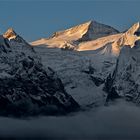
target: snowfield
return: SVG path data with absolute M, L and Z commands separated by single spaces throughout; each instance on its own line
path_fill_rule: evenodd
M 41 56 L 43 65 L 47 68 L 48 66 L 54 69 L 57 73 L 57 74 L 61 79 L 64 86 L 66 90 L 81 106 L 85 106 L 93 104 L 97 105 L 104 104 L 105 100 L 104 95 L 105 97 L 106 93 L 102 91 L 102 85 L 97 87 L 92 79 L 92 71 L 90 75 L 90 71 L 89 73 L 90 67 L 94 69 L 95 68 L 94 76 L 95 75 L 104 78 L 106 77 L 108 72 L 112 69 L 114 65 L 112 65 L 108 64 L 108 67 L 106 67 L 106 63 L 103 61 L 107 61 L 108 59 L 111 64 L 115 64 L 116 59 L 110 59 L 107 57 L 99 57 L 100 55 L 93 54 L 93 52 L 83 52 L 67 51 L 63 51 L 59 49 L 54 49 L 42 47 L 41 46 L 39 47 L 35 47 L 35 51 Z
M 57 32 L 49 38 L 44 39 L 35 41 L 31 43 L 34 47 L 35 51 L 40 55 L 43 64 L 46 68 L 49 67 L 53 68 L 57 73 L 61 80 L 66 90 L 81 106 L 85 106 L 94 105 L 96 106 L 105 104 L 107 95 L 104 91 L 105 83 L 109 75 L 115 71 L 117 62 L 121 51 L 124 45 L 133 50 L 133 47 L 135 47 L 135 43 L 140 39 L 139 35 L 140 23 L 136 23 L 123 33 L 119 33 L 118 31 L 111 27 L 92 21 L 93 22 L 88 22 L 71 28 L 66 30 Z M 130 88 L 131 90 L 131 85 Z

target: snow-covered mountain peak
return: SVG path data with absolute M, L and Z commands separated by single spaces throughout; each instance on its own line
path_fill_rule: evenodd
M 69 94 L 67 94 L 61 81 L 58 77 L 56 73 L 50 68 L 45 68 L 42 64 L 40 58 L 33 49 L 23 38 L 18 35 L 14 34 L 15 33 L 13 29 L 9 29 L 6 34 L 0 36 L 0 82 L 0 92 L 1 90 L 0 99 L 0 115 L 10 116 L 27 116 L 44 113 L 47 114 L 62 113 L 70 111 L 76 107 L 80 107 L 77 103 Z M 16 37 L 11 39 L 11 36 L 15 36 Z
M 49 38 L 48 39 L 38 40 L 31 43 L 32 45 L 36 46 L 40 45 L 44 45 L 48 47 L 55 48 L 62 48 L 66 46 L 64 45 L 68 43 L 71 44 L 75 47 L 76 50 L 78 44 L 82 42 L 93 40 L 98 39 L 96 38 L 104 37 L 110 35 L 119 33 L 119 31 L 118 31 L 112 27 L 109 26 L 104 24 L 99 23 L 95 21 L 89 21 L 82 24 L 77 25 L 65 30 L 56 32 Z
M 14 30 L 13 28 L 9 28 L 3 35 L 3 37 L 9 39 L 9 40 L 14 39 L 16 38 L 17 34 Z
M 66 37 L 71 36 L 75 36 L 77 38 L 83 37 L 81 36 L 86 33 L 89 29 L 90 26 L 92 25 L 93 21 L 88 21 L 88 22 L 81 24 L 75 26 L 65 30 L 56 32 L 52 35 L 52 38 L 54 38 L 62 36 L 63 38 L 63 35 L 68 36 Z
M 93 50 L 97 51 L 97 49 L 99 54 L 103 54 L 107 55 L 110 54 L 114 56 L 118 56 L 123 46 L 130 46 L 128 47 L 132 48 L 134 47 L 136 42 L 139 40 L 140 40 L 140 23 L 138 22 L 136 23 L 127 30 L 125 32 L 112 35 L 107 35 L 109 36 L 99 38 L 94 40 L 84 42 L 79 44 L 77 48 L 78 51 L 82 51 Z
M 107 25 L 96 22 L 91 20 L 82 24 L 78 25 L 63 31 L 57 32 L 51 37 L 47 39 L 43 39 L 32 42 L 32 45 L 37 46 L 46 46 L 49 48 L 60 48 L 72 50 L 83 51 L 87 51 L 92 50 L 97 52 L 100 54 L 115 56 L 115 57 L 119 55 L 120 51 L 121 50 L 123 46 L 128 46 L 132 48 L 135 46 L 135 42 L 140 39 L 140 23 L 138 22 L 136 23 L 127 30 L 124 32 L 119 33 L 117 30 Z
M 54 38 L 63 37 L 61 38 L 67 37 L 69 41 L 70 40 L 76 40 L 82 42 L 80 41 L 85 41 L 89 40 L 96 39 L 99 37 L 101 37 L 112 34 L 114 34 L 120 32 L 115 29 L 107 25 L 102 24 L 95 21 L 90 20 L 90 21 L 78 25 L 70 28 L 66 30 L 57 32 L 53 34 L 52 38 Z
M 3 35 L 3 38 L 8 39 L 10 44 L 10 46 L 14 47 L 17 46 L 30 46 L 20 35 L 15 32 L 13 28 L 9 28 Z
M 135 23 L 131 28 L 130 27 L 126 33 L 129 34 L 135 34 L 135 32 L 137 32 L 140 28 L 140 22 Z
M 132 49 L 135 45 L 135 42 L 138 40 L 140 40 L 140 35 L 139 37 L 138 33 L 140 30 L 140 23 L 138 22 L 136 23 L 131 27 L 123 34 L 120 36 L 120 38 L 113 43 L 113 46 L 117 47 L 121 47 L 127 45 L 131 47 Z

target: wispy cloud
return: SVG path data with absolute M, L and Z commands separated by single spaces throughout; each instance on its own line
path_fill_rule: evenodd
M 90 111 L 82 112 L 66 117 L 44 117 L 34 118 L 27 120 L 21 120 L 1 117 L 0 120 L 0 137 L 26 138 L 38 138 L 67 139 L 94 139 L 132 139 L 132 140 L 140 138 L 140 132 L 139 134 L 140 126 L 140 108 L 128 103 L 120 102 L 117 104 L 106 107 L 101 107 L 97 109 L 94 109 Z

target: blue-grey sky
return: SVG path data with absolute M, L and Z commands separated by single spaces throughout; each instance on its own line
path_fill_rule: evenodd
M 0 0 L 0 33 L 5 32 L 9 27 L 13 27 L 17 33 L 24 37 L 28 41 L 32 41 L 40 38 L 47 37 L 56 31 L 68 28 L 75 25 L 91 20 L 96 20 L 96 21 L 110 25 L 120 30 L 124 30 L 130 26 L 134 23 L 140 20 L 140 0 Z

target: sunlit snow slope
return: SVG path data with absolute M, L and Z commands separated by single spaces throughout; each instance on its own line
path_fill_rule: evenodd
M 128 45 L 129 45 L 132 47 L 134 46 L 134 42 L 139 39 L 137 37 L 135 34 L 140 27 L 139 22 L 133 25 L 130 29 L 123 33 L 119 33 L 118 31 L 111 27 L 103 24 L 98 23 L 94 21 L 92 21 L 79 25 L 76 26 L 66 30 L 54 33 L 54 35 L 49 38 L 45 39 L 38 40 L 31 43 L 34 46 L 38 46 L 42 45 L 50 48 L 58 48 L 71 49 L 80 51 L 95 50 L 100 49 L 102 50 L 101 53 L 109 52 L 106 50 L 110 50 L 110 53 L 111 51 L 113 55 L 118 55 L 120 51 L 121 46 Z M 108 44 L 112 45 L 111 46 L 110 48 Z M 106 47 L 104 46 L 107 45 Z
M 46 67 L 50 66 L 57 72 L 63 83 L 67 92 L 72 95 L 77 102 L 81 105 L 96 105 L 104 102 L 106 98 L 106 93 L 102 90 L 107 77 L 115 69 L 117 58 L 123 46 L 128 45 L 128 47 L 132 48 L 137 40 L 140 40 L 138 35 L 140 27 L 139 23 L 134 24 L 130 29 L 123 33 L 120 33 L 113 28 L 96 22 L 87 22 L 87 23 L 74 27 L 64 31 L 57 32 L 51 37 L 47 39 L 43 39 L 32 43 L 32 45 L 36 45 L 35 49 L 40 55 L 42 57 L 43 63 Z M 85 40 L 85 34 L 89 33 L 90 31 L 90 35 Z M 69 51 L 71 48 L 78 51 Z M 66 49 L 58 49 L 62 47 Z
M 102 37 L 114 34 L 119 33 L 117 30 L 109 26 L 99 23 L 95 21 L 90 21 L 83 24 L 81 24 L 66 30 L 57 32 L 53 34 L 50 38 L 43 38 L 43 39 L 32 42 L 32 45 L 36 45 L 34 46 L 41 45 L 45 45 L 52 48 L 52 47 L 61 48 L 65 48 L 67 46 L 76 50 L 78 46 L 79 43 L 91 40 L 94 40 L 100 37 Z

